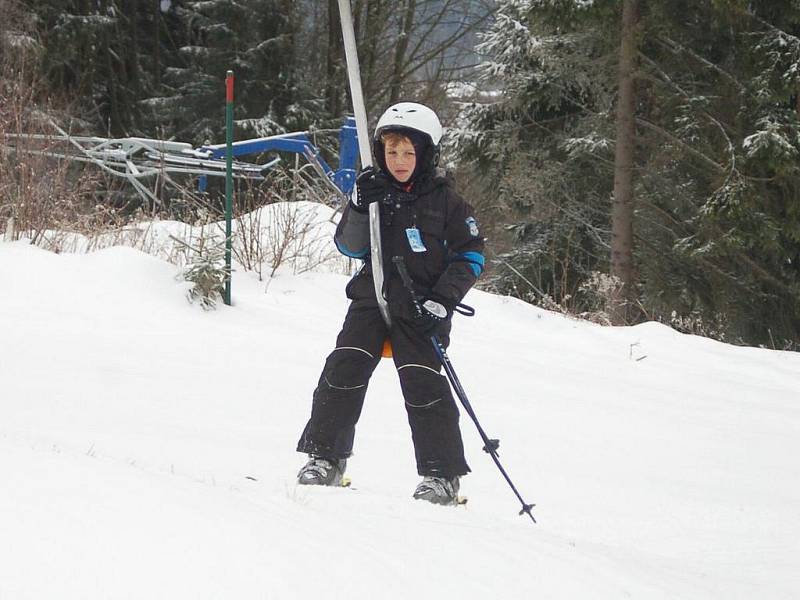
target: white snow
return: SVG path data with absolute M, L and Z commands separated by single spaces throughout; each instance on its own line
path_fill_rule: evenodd
M 187 303 L 175 266 L 130 248 L 114 247 L 83 255 L 53 254 L 21 242 L 0 245 L 0 599 L 171 598 L 306 598 L 699 599 L 784 599 L 800 597 L 800 354 L 729 346 L 651 323 L 629 328 L 604 328 L 544 311 L 515 300 L 472 291 L 466 300 L 479 311 L 474 319 L 456 317 L 451 358 L 485 430 L 501 440 L 500 458 L 539 522 L 517 515 L 520 505 L 487 455 L 472 423 L 462 411 L 462 429 L 472 474 L 462 480 L 467 507 L 443 508 L 411 500 L 417 478 L 402 398 L 391 361 L 384 360 L 373 377 L 349 470 L 354 490 L 296 487 L 294 477 L 304 458 L 293 450 L 310 409 L 311 394 L 346 310 L 345 277 L 322 267 L 302 274 L 282 270 L 268 285 L 238 270 L 233 281 L 234 306 L 207 313 Z

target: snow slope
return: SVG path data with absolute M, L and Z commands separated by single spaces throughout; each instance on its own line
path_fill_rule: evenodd
M 346 311 L 345 276 L 319 270 L 297 275 L 282 271 L 268 286 L 245 272 L 234 275 L 234 306 L 207 313 L 187 303 L 174 266 L 129 248 L 114 247 L 86 255 L 54 254 L 17 242 L 0 246 L 0 599 L 38 598 L 491 598 L 790 599 L 800 595 L 800 354 L 731 346 L 682 334 L 653 323 L 627 328 L 604 328 L 543 311 L 515 300 L 473 291 L 467 299 L 479 312 L 475 319 L 457 318 L 450 356 L 486 431 L 501 440 L 500 457 L 540 523 L 516 515 L 520 506 L 486 454 L 471 421 L 461 416 L 471 475 L 462 481 L 467 507 L 442 508 L 410 499 L 418 479 L 399 386 L 390 360 L 380 365 L 372 381 L 349 470 L 355 490 L 296 487 L 294 477 L 304 458 L 293 450 L 309 412 L 311 392 Z

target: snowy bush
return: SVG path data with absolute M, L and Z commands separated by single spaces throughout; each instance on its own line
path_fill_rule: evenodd
M 217 301 L 223 297 L 226 282 L 230 280 L 230 273 L 225 264 L 225 244 L 223 238 L 222 243 L 212 235 L 206 236 L 204 235 L 197 239 L 195 246 L 178 240 L 186 250 L 188 258 L 186 266 L 182 273 L 183 279 L 193 285 L 187 292 L 187 298 L 191 304 L 198 301 L 203 310 L 212 310 L 216 308 Z

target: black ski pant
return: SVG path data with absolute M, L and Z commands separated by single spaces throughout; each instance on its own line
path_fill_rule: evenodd
M 346 459 L 352 453 L 356 424 L 360 416 L 369 380 L 381 357 L 384 340 L 390 337 L 394 362 L 398 373 L 414 445 L 418 473 L 423 476 L 428 475 L 451 477 L 468 473 L 459 426 L 459 413 L 446 378 L 440 374 L 441 365 L 429 337 L 421 334 L 406 321 L 395 317 L 391 330 L 387 328 L 377 307 L 351 304 L 334 350 L 328 356 L 313 397 L 312 414 L 297 445 L 298 452 L 335 459 Z M 443 344 L 448 345 L 449 322 L 443 331 L 438 332 Z

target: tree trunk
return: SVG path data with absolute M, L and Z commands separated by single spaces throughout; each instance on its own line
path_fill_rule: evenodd
M 378 99 L 376 96 L 377 82 L 381 79 L 378 75 L 378 52 L 384 28 L 384 22 L 386 9 L 385 3 L 371 0 L 364 6 L 364 26 L 359 38 L 362 42 L 364 59 L 361 63 L 362 71 L 362 85 L 368 114 L 375 110 Z
M 402 92 L 403 76 L 403 69 L 410 36 L 413 25 L 416 8 L 416 0 L 407 0 L 405 13 L 400 23 L 400 31 L 395 49 L 392 76 L 390 88 L 390 104 L 396 103 L 400 98 Z
M 328 5 L 328 43 L 326 63 L 326 111 L 332 115 L 340 115 L 342 111 L 341 100 L 341 84 L 342 74 L 341 67 L 343 51 L 343 40 L 337 0 L 329 0 Z
M 161 68 L 160 45 L 160 31 L 161 21 L 160 0 L 153 0 L 154 12 L 154 28 L 153 32 L 154 36 L 153 44 L 153 72 L 156 92 L 160 92 L 161 80 Z
M 618 278 L 619 282 L 610 298 L 609 315 L 613 324 L 620 325 L 630 322 L 632 314 L 632 300 L 635 296 L 635 273 L 633 259 L 633 168 L 635 137 L 635 77 L 637 46 L 636 40 L 638 15 L 636 0 L 623 0 L 621 38 L 618 75 L 618 100 L 616 121 L 615 169 L 612 211 L 611 274 Z

